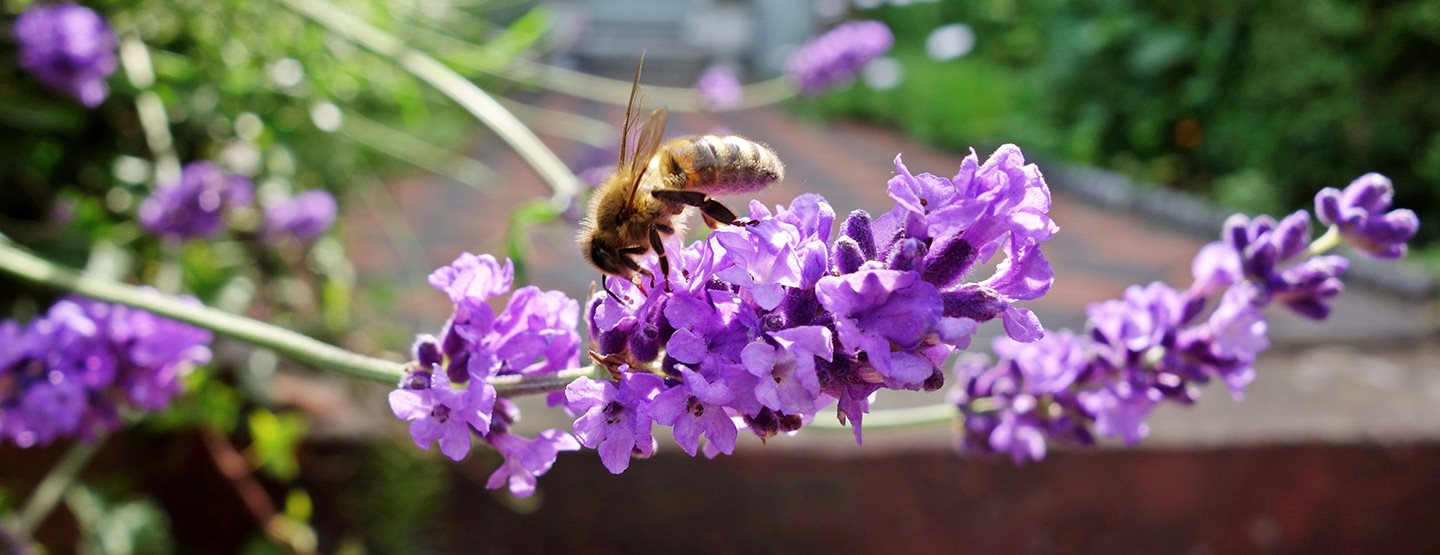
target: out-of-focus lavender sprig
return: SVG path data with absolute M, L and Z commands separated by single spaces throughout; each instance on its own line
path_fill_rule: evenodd
M 213 237 L 225 229 L 225 213 L 235 208 L 252 206 L 254 194 L 250 180 L 242 176 L 226 173 L 217 164 L 201 161 L 185 165 L 177 182 L 159 185 L 139 208 L 139 218 L 142 225 L 152 233 L 171 240 Z
M 94 438 L 97 433 L 118 428 L 121 408 L 151 411 L 167 408 L 172 398 L 180 392 L 180 377 L 193 366 L 209 362 L 211 333 L 142 311 L 70 296 L 54 304 L 46 314 L 24 325 L 10 320 L 0 322 L 0 439 L 25 447 L 47 444 L 64 437 Z
M 514 406 L 497 397 L 496 390 L 488 381 L 491 377 L 517 375 L 530 377 L 552 374 L 577 365 L 580 343 L 578 332 L 579 303 L 562 293 L 528 286 L 514 291 L 504 309 L 496 313 L 489 302 L 512 291 L 514 270 L 509 260 L 503 265 L 490 255 L 465 254 L 430 275 L 430 284 L 450 296 L 455 311 L 439 337 L 421 335 L 414 347 L 414 366 L 388 398 L 395 417 L 408 421 L 415 445 L 427 450 L 436 442 L 447 457 L 459 461 L 469 453 L 474 435 L 498 449 L 506 461 L 491 478 L 490 488 L 508 484 L 513 494 L 521 496 L 532 494 L 536 477 L 548 470 L 558 452 L 580 448 L 568 433 L 551 429 L 534 439 L 518 437 L 507 430 L 520 416 Z
M 734 108 L 740 105 L 744 97 L 744 89 L 735 73 L 732 69 L 722 66 L 713 66 L 706 69 L 697 80 L 695 87 L 702 107 L 708 110 L 726 110 Z
M 117 37 L 101 16 L 92 9 L 72 3 L 38 3 L 27 10 L 16 19 L 14 31 L 20 49 L 19 61 L 22 66 L 48 87 L 73 97 L 89 108 L 98 106 L 108 95 L 107 77 L 117 69 Z
M 950 396 L 965 418 L 960 446 L 968 451 L 1009 454 L 1016 462 L 1043 459 L 1048 444 L 1083 446 L 1094 444 L 1096 435 L 1117 438 L 1131 445 L 1148 435 L 1147 417 L 1160 402 L 1193 403 L 1198 397 L 1198 386 L 1215 379 L 1224 383 L 1237 400 L 1255 376 L 1254 361 L 1269 346 L 1264 308 L 1277 303 L 1308 319 L 1325 319 L 1331 312 L 1330 302 L 1343 291 L 1342 277 L 1349 264 L 1345 256 L 1324 254 L 1339 237 L 1369 256 L 1397 258 L 1418 229 L 1418 220 L 1410 210 L 1391 210 L 1392 190 L 1388 178 L 1367 173 L 1344 190 L 1324 189 L 1316 196 L 1318 218 L 1332 230 L 1312 243 L 1310 214 L 1300 210 L 1278 221 L 1267 216 L 1234 215 L 1226 222 L 1221 241 L 1204 246 L 1193 261 L 1194 284 L 1182 292 L 1160 282 L 1128 288 L 1123 298 L 1091 304 L 1085 335 L 1064 331 L 1025 345 L 1003 338 L 994 343 L 999 362 L 964 360 L 956 367 L 957 383 Z
M 894 36 L 886 25 L 877 21 L 847 21 L 799 47 L 789 59 L 787 71 L 802 93 L 808 95 L 818 94 L 826 89 L 852 80 L 865 64 L 885 54 L 893 46 Z
M 318 190 L 310 190 L 287 198 L 275 199 L 265 203 L 262 228 L 262 235 L 272 240 L 287 237 L 291 237 L 302 243 L 311 243 L 330 230 L 336 220 L 338 207 L 334 197 L 328 191 Z

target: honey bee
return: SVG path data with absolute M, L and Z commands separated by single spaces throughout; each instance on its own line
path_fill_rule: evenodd
M 653 111 L 639 128 L 633 150 L 626 150 L 639 115 L 642 57 L 635 76 L 621 132 L 621 143 L 616 172 L 602 183 L 591 198 L 577 238 L 583 257 L 602 272 L 601 283 L 609 295 L 616 297 L 604 284 L 608 275 L 638 282 L 639 277 L 651 274 L 634 259 L 655 250 L 663 279 L 668 287 L 669 265 L 662 238 L 683 231 L 684 217 L 689 208 L 698 208 L 711 229 L 723 224 L 742 224 L 733 211 L 710 196 L 753 193 L 783 178 L 783 163 L 769 146 L 737 135 L 695 135 L 675 138 L 661 144 L 669 113 L 663 106 Z

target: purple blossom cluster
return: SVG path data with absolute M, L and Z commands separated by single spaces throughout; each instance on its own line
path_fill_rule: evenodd
M 302 243 L 310 243 L 322 236 L 331 229 L 336 220 L 338 207 L 334 197 L 329 192 L 322 190 L 309 190 L 287 198 L 276 199 L 266 203 L 263 214 L 262 236 L 273 241 L 290 237 Z
M 750 205 L 748 225 L 722 227 L 703 241 L 667 246 L 671 275 L 663 276 L 653 256 L 641 262 L 653 274 L 646 286 L 610 279 L 610 292 L 593 295 L 586 313 L 596 357 L 622 377 L 616 382 L 579 379 L 566 388 L 566 408 L 577 417 L 573 430 L 581 445 L 598 450 L 606 467 L 616 474 L 626 469 L 632 456 L 649 456 L 656 448 L 652 424 L 672 427 L 677 444 L 690 455 L 732 453 L 740 428 L 766 439 L 796 430 L 834 404 L 839 422 L 852 424 L 857 442 L 872 395 L 881 388 L 934 391 L 944 385 L 943 363 L 958 349 L 965 348 L 980 323 L 999 319 L 1013 338 L 1027 342 L 1043 335 L 1039 320 L 1016 303 L 1044 295 L 1054 277 L 1039 247 L 1058 229 L 1048 216 L 1050 193 L 1039 171 L 1012 145 L 1005 145 L 982 164 L 972 151 L 953 178 L 911 173 L 898 157 L 888 191 L 897 205 L 876 219 L 863 211 L 852 212 L 832 239 L 836 213 L 822 197 L 810 193 L 772 211 L 756 201 Z M 1004 257 L 992 276 L 972 280 L 969 272 L 996 254 Z
M 803 45 L 789 58 L 787 70 L 791 78 L 799 88 L 802 94 L 811 95 L 820 93 L 826 89 L 849 81 L 869 62 L 885 54 L 893 45 L 894 39 L 893 34 L 885 24 L 877 21 L 847 21 Z
M 47 444 L 57 439 L 74 436 L 89 439 L 99 432 L 119 427 L 121 407 L 150 411 L 167 408 L 172 398 L 180 392 L 182 375 L 195 365 L 209 362 L 211 333 L 139 310 L 71 296 L 54 304 L 46 314 L 24 325 L 11 320 L 0 322 L 0 439 L 25 447 Z
M 549 430 L 532 439 L 510 433 L 511 426 L 520 418 L 517 408 L 506 399 L 499 399 L 489 378 L 516 375 L 527 377 L 545 376 L 576 366 L 580 347 L 578 331 L 579 304 L 562 293 L 529 286 L 514 291 L 503 310 L 497 313 L 489 302 L 510 292 L 513 284 L 513 265 L 508 261 L 502 265 L 490 255 L 465 254 L 429 275 L 431 285 L 450 296 L 455 311 L 439 337 L 421 336 L 414 345 L 414 365 L 388 399 L 396 417 L 410 422 L 410 433 L 417 446 L 427 450 L 437 442 L 442 453 L 453 460 L 462 460 L 469 452 L 475 435 L 503 454 L 504 462 L 490 478 L 489 487 L 497 488 L 507 484 L 514 495 L 527 496 L 534 492 L 536 478 L 549 470 L 559 452 L 579 449 L 576 439 L 562 430 Z
M 236 209 L 248 209 L 254 206 L 254 188 L 249 178 L 225 172 L 213 162 L 201 161 L 186 164 L 177 182 L 158 186 L 140 206 L 138 215 L 142 226 L 153 234 L 175 241 L 197 238 L 212 238 L 227 229 L 227 215 Z M 332 228 L 336 220 L 338 208 L 334 197 L 327 191 L 311 190 L 288 197 L 271 199 L 264 204 L 259 236 L 273 242 L 289 237 L 303 243 L 313 242 Z
M 202 161 L 190 163 L 184 166 L 178 181 L 157 187 L 141 205 L 138 213 L 141 225 L 154 234 L 173 240 L 214 237 L 225 229 L 225 214 L 228 210 L 252 206 L 254 193 L 250 180 L 242 176 L 226 173 L 215 163 Z
M 734 71 L 723 66 L 712 66 L 704 71 L 699 77 L 695 86 L 699 97 L 700 104 L 707 110 L 723 110 L 732 109 L 740 105 L 744 97 L 743 87 Z
M 117 37 L 99 14 L 89 8 L 69 3 L 44 4 L 40 2 L 27 10 L 16 19 L 14 31 L 19 47 L 19 63 L 47 87 L 70 95 L 88 107 L 97 107 L 108 95 L 107 77 L 117 69 Z
M 999 362 L 962 361 L 956 369 L 957 383 L 950 395 L 965 417 L 961 447 L 970 451 L 1007 454 L 1017 462 L 1043 459 L 1049 443 L 1084 446 L 1093 445 L 1097 434 L 1133 444 L 1147 435 L 1146 417 L 1162 402 L 1193 403 L 1198 397 L 1198 386 L 1218 379 L 1238 400 L 1255 376 L 1254 361 L 1268 346 L 1265 307 L 1277 303 L 1304 317 L 1319 320 L 1331 314 L 1331 301 L 1344 290 L 1340 278 L 1349 266 L 1345 256 L 1320 254 L 1321 242 L 1311 243 L 1310 214 L 1299 210 L 1277 222 L 1266 216 L 1251 218 L 1236 214 L 1226 222 L 1222 240 L 1203 247 L 1193 262 L 1194 283 L 1183 292 L 1160 282 L 1128 288 L 1123 298 L 1091 304 L 1085 334 L 1063 331 L 1028 344 L 1001 338 L 994 343 Z M 1418 220 L 1411 210 L 1390 210 L 1393 193 L 1388 179 L 1369 173 L 1342 190 L 1324 189 L 1315 198 L 1318 218 L 1361 252 L 1378 257 L 1399 257 L 1418 229 Z

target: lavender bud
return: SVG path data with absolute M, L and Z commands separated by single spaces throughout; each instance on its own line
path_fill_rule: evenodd
M 923 279 L 942 289 L 961 279 L 974 263 L 975 249 L 958 234 L 943 242 L 941 246 L 931 252 L 925 259 Z
M 859 245 L 855 240 L 847 236 L 842 236 L 835 242 L 832 253 L 832 269 L 838 274 L 846 274 L 858 271 L 866 259 L 864 254 Z
M 855 210 L 847 218 L 842 227 L 842 235 L 854 241 L 866 259 L 874 260 L 877 256 L 877 251 L 872 229 L 872 218 L 865 210 Z
M 415 359 L 421 368 L 428 369 L 443 363 L 443 358 L 438 340 L 432 335 L 426 334 L 422 334 L 418 336 L 412 348 Z
M 892 252 L 887 265 L 892 269 L 903 271 L 922 271 L 923 263 L 927 248 L 923 242 L 915 238 L 906 238 L 900 242 Z

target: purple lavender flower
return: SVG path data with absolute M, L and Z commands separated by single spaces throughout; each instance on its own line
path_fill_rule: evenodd
M 852 353 L 862 352 L 890 387 L 917 387 L 932 374 L 935 365 L 921 354 L 913 351 L 933 332 L 943 313 L 939 292 L 915 272 L 903 272 L 892 270 L 863 270 L 846 276 L 826 276 L 819 281 L 816 289 L 818 298 L 823 307 L 834 315 L 837 335 L 843 348 Z
M 848 21 L 813 39 L 798 49 L 791 57 L 788 64 L 788 72 L 803 94 L 815 95 L 832 86 L 851 80 L 866 63 L 888 52 L 893 44 L 894 38 L 888 27 L 878 21 Z
M 266 204 L 264 212 L 263 234 L 268 238 L 275 239 L 288 236 L 304 243 L 312 242 L 327 232 L 334 224 L 337 214 L 337 205 L 335 199 L 329 192 L 321 190 L 313 190 Z
M 566 387 L 566 401 L 568 409 L 582 415 L 574 422 L 574 431 L 581 444 L 588 448 L 597 449 L 604 465 L 611 473 L 618 474 L 628 468 L 632 452 L 642 457 L 647 457 L 654 453 L 655 442 L 651 433 L 652 418 L 649 407 L 655 394 L 662 386 L 661 379 L 651 374 L 628 373 L 617 387 L 609 382 L 597 382 L 583 376 Z
M 820 386 L 816 368 L 816 357 L 829 361 L 833 359 L 834 350 L 830 329 L 820 326 L 801 326 L 778 331 L 769 335 L 769 341 L 755 341 L 746 346 L 741 354 L 745 369 L 758 378 L 754 391 L 757 400 L 766 407 L 776 411 L 791 414 L 808 414 L 816 409 L 816 402 L 820 394 Z
M 1349 245 L 1378 258 L 1398 258 L 1404 256 L 1406 249 L 1405 243 L 1417 233 L 1419 225 L 1418 218 L 1413 211 L 1406 209 L 1389 210 L 1393 200 L 1393 185 L 1389 179 L 1380 174 L 1368 173 L 1355 180 L 1342 191 L 1331 188 L 1323 189 L 1316 197 L 1316 213 L 1320 221 L 1326 225 L 1336 226 Z
M 557 448 L 563 451 L 566 444 L 558 435 L 523 443 L 506 432 L 511 416 L 497 414 L 497 392 L 488 381 L 493 376 L 523 374 L 528 376 L 551 374 L 576 365 L 579 351 L 578 303 L 561 293 L 528 286 L 516 291 L 498 316 L 489 304 L 492 299 L 508 292 L 513 283 L 513 264 L 507 260 L 503 265 L 492 256 L 463 253 L 452 264 L 436 269 L 428 278 L 432 286 L 448 295 L 456 307 L 440 338 L 422 334 L 414 345 L 415 367 L 389 396 L 396 417 L 411 422 L 412 437 L 418 446 L 425 449 L 438 440 L 443 453 L 457 461 L 468 455 L 474 434 L 506 444 L 496 449 L 512 451 L 506 457 L 522 457 L 504 471 L 517 495 L 533 484 L 534 476 L 547 470 Z M 497 477 L 492 484 L 505 482 Z
M 510 492 L 517 497 L 529 497 L 535 492 L 538 476 L 545 474 L 552 466 L 559 452 L 579 450 L 580 445 L 573 436 L 560 430 L 551 429 L 540 433 L 534 440 L 507 433 L 490 434 L 486 439 L 503 456 L 503 462 L 490 476 L 485 487 L 489 489 L 497 489 L 508 484 Z
M 700 76 L 695 86 L 699 96 L 700 104 L 708 110 L 716 111 L 733 109 L 739 106 L 743 99 L 744 92 L 741 84 L 733 71 L 723 66 L 712 66 L 704 71 Z
M 145 229 L 168 239 L 179 240 L 216 236 L 224 227 L 223 215 L 227 209 L 251 205 L 253 198 L 252 186 L 249 180 L 241 176 L 226 174 L 215 164 L 208 162 L 192 162 L 184 167 L 178 182 L 158 187 L 140 206 L 139 218 Z
M 389 395 L 389 402 L 395 417 L 411 422 L 410 430 L 412 438 L 417 446 L 425 450 L 438 441 L 443 454 L 455 461 L 462 460 L 470 451 L 472 432 L 485 433 L 489 431 L 497 393 L 490 384 L 482 379 L 472 379 L 462 388 L 458 389 L 452 385 L 447 373 L 437 367 L 433 371 L 417 370 L 407 374 L 406 383 L 410 387 L 393 390 Z
M 681 372 L 683 383 L 659 394 L 649 406 L 649 411 L 656 422 L 673 428 L 676 442 L 691 456 L 696 455 L 702 433 L 709 440 L 709 444 L 717 453 L 732 454 L 737 438 L 737 428 L 723 407 L 732 400 L 734 395 L 723 380 L 707 380 L 699 373 L 682 367 Z
M 142 410 L 163 410 L 180 390 L 180 377 L 193 366 L 210 361 L 210 333 L 141 311 L 76 297 L 60 300 L 43 316 L 24 326 L 9 320 L 0 324 L 0 437 L 23 447 L 47 444 L 63 437 L 78 436 L 87 440 L 102 431 L 120 426 L 119 411 L 122 405 Z
M 48 87 L 72 96 L 89 108 L 100 104 L 108 94 L 107 77 L 117 69 L 117 40 L 114 33 L 99 14 L 89 8 L 70 3 L 42 4 L 33 6 L 16 19 L 14 33 L 20 48 L 19 63 Z

